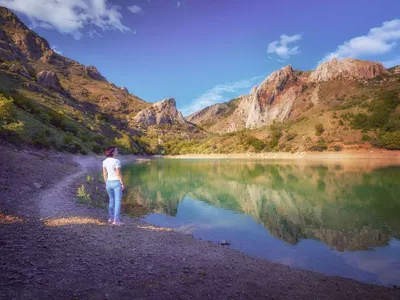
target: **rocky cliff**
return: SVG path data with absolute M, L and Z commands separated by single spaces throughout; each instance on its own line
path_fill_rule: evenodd
M 306 105 L 316 105 L 325 101 L 324 96 L 320 91 L 330 82 L 341 82 L 343 87 L 347 90 L 349 82 L 356 82 L 362 80 L 368 80 L 380 75 L 387 74 L 388 72 L 381 63 L 365 61 L 353 59 L 344 59 L 340 60 L 334 59 L 333 60 L 320 64 L 315 71 L 309 72 L 304 72 L 293 70 L 292 66 L 288 65 L 279 70 L 272 73 L 257 87 L 253 88 L 249 95 L 241 97 L 236 108 L 227 115 L 225 107 L 226 103 L 219 104 L 208 107 L 190 116 L 188 119 L 195 124 L 212 124 L 209 130 L 219 132 L 235 131 L 244 128 L 255 128 L 268 125 L 275 121 L 284 122 L 289 119 L 298 116 L 298 111 L 303 110 Z M 223 114 L 223 119 L 217 120 Z M 340 93 L 340 87 L 336 93 Z
M 182 115 L 176 108 L 176 102 L 174 98 L 167 98 L 163 100 L 154 104 L 150 107 L 139 112 L 132 120 L 135 124 L 142 126 L 147 126 L 167 124 L 182 124 L 186 122 Z

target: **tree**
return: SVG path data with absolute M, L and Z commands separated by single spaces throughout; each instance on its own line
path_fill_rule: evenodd
M 13 101 L 14 102 L 12 98 L 7 98 L 2 94 L 0 94 L 0 131 L 4 131 L 8 133 L 14 133 L 22 130 L 24 125 L 24 123 L 17 120 L 16 120 Z
M 325 131 L 324 128 L 323 124 L 321 123 L 319 123 L 315 125 L 316 134 L 317 136 L 321 136 L 324 131 Z

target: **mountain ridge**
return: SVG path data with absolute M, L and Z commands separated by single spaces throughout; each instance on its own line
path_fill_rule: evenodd
M 13 112 L 0 120 L 0 134 L 1 138 L 19 137 L 25 142 L 42 147 L 52 147 L 64 151 L 99 152 L 108 144 L 115 144 L 128 152 L 162 154 L 207 153 L 225 153 L 255 151 L 317 151 L 357 147 L 384 147 L 388 149 L 400 149 L 400 112 L 398 107 L 400 90 L 400 68 L 385 69 L 380 63 L 352 59 L 334 60 L 322 64 L 314 71 L 296 71 L 289 65 L 273 72 L 257 87 L 253 88 L 249 95 L 244 95 L 225 103 L 213 105 L 188 116 L 187 121 L 176 108 L 176 101 L 172 98 L 150 103 L 109 81 L 93 66 L 85 66 L 54 51 L 46 40 L 27 28 L 10 10 L 0 7 L 0 100 L 6 104 L 10 96 L 14 102 Z M 15 122 L 10 121 L 10 115 L 14 115 Z

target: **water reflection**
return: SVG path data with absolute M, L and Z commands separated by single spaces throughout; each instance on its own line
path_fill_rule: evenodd
M 250 216 L 268 230 L 269 234 L 284 241 L 289 245 L 296 245 L 303 240 L 313 240 L 322 242 L 335 252 L 369 250 L 388 245 L 394 239 L 400 239 L 400 167 L 374 167 L 370 165 L 346 164 L 311 164 L 303 162 L 274 163 L 249 161 L 196 161 L 159 160 L 146 164 L 135 164 L 125 170 L 124 181 L 129 185 L 125 198 L 125 208 L 132 212 L 140 208 L 142 212 L 155 212 L 175 217 L 184 199 L 196 199 L 212 207 L 218 207 Z

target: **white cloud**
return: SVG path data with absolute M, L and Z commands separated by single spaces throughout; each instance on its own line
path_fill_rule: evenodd
M 57 51 L 57 47 L 58 46 L 54 45 L 50 48 L 52 48 L 54 52 L 59 53 L 57 54 L 62 55 L 62 52 L 58 50 Z
M 143 12 L 142 8 L 136 5 L 132 5 L 134 6 L 129 6 L 128 9 L 133 13 L 138 14 L 143 13 Z
M 181 2 L 179 1 L 177 1 L 176 6 L 178 9 L 181 5 Z
M 25 15 L 31 20 L 31 27 L 53 28 L 64 34 L 71 34 L 76 40 L 82 37 L 86 27 L 90 26 L 99 28 L 103 30 L 118 30 L 122 32 L 129 31 L 131 29 L 121 23 L 123 18 L 119 11 L 119 7 L 110 3 L 106 0 L 64 0 L 60 1 L 38 0 L 0 0 L 0 6 L 4 6 L 15 11 Z
M 95 38 L 96 36 L 101 37 L 101 33 L 100 35 L 96 30 L 92 29 L 90 29 L 87 33 L 87 35 L 91 37 L 91 38 Z
M 278 42 L 278 40 L 271 42 L 268 46 L 267 53 L 274 53 L 283 59 L 287 59 L 291 56 L 299 53 L 298 49 L 299 47 L 300 46 L 296 46 L 291 48 L 287 45 L 293 43 L 300 40 L 302 38 L 302 34 L 297 34 L 292 36 L 288 36 L 284 34 L 280 36 L 280 40 Z
M 400 39 L 400 19 L 396 19 L 382 23 L 382 27 L 376 27 L 369 30 L 368 34 L 356 37 L 349 40 L 338 46 L 336 51 L 326 54 L 320 62 L 328 61 L 334 58 L 340 59 L 345 57 L 358 58 L 365 56 L 369 56 L 382 54 L 390 52 L 396 45 L 395 41 Z
M 258 76 L 248 79 L 240 80 L 235 82 L 220 84 L 216 86 L 199 97 L 193 100 L 191 105 L 187 106 L 180 110 L 185 117 L 208 106 L 230 100 L 231 99 L 241 94 L 249 92 L 249 88 L 251 88 L 263 78 L 263 76 Z

